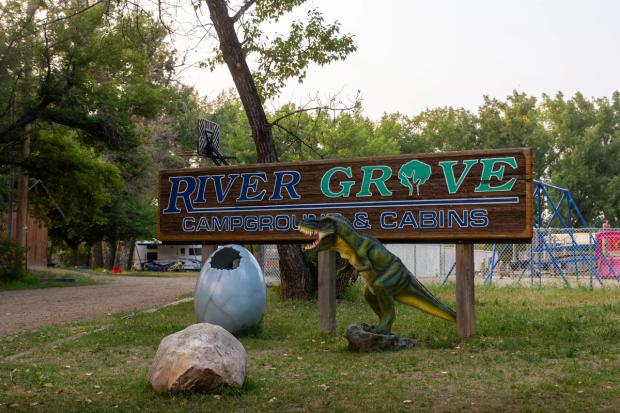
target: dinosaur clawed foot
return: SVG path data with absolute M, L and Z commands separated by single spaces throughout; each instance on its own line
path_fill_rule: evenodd
M 382 328 L 380 328 L 380 326 L 372 324 L 362 323 L 361 322 L 361 327 L 364 331 L 375 334 L 393 335 L 393 333 L 386 329 Z

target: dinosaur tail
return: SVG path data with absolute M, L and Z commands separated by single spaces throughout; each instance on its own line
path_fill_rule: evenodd
M 408 291 L 398 294 L 394 298 L 401 303 L 415 307 L 429 314 L 454 322 L 456 321 L 456 312 L 452 309 L 440 301 L 414 277 L 411 277 L 411 283 Z

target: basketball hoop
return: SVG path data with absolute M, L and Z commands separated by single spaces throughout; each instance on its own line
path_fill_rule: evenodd
M 213 161 L 215 165 L 229 165 L 227 159 L 234 159 L 234 157 L 225 157 L 220 151 L 220 127 L 217 123 L 204 119 L 198 119 L 198 144 L 197 149 L 198 155 L 208 157 Z

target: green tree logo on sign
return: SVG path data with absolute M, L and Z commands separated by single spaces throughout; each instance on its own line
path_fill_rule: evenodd
M 415 185 L 417 195 L 419 195 L 419 187 L 428 181 L 431 175 L 431 166 L 425 163 L 417 160 L 411 160 L 403 165 L 398 172 L 398 176 L 401 184 L 409 189 L 409 196 L 413 195 L 413 185 Z

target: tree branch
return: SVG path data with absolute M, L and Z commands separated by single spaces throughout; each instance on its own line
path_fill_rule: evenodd
M 279 124 L 274 124 L 274 126 L 276 126 L 284 131 L 290 136 L 294 138 L 309 149 L 315 154 L 321 158 L 322 159 L 325 157 L 319 152 L 311 146 L 308 144 L 300 137 L 296 134 L 285 127 Z
M 16 92 L 17 86 L 22 77 L 23 72 L 23 68 L 21 68 L 15 77 L 15 79 L 13 85 L 11 89 L 11 92 L 7 101 L 7 105 L 5 110 L 1 113 L 0 112 L 0 117 L 2 117 L 9 113 L 13 106 Z
M 46 20 L 45 24 L 51 24 L 64 20 L 69 19 L 87 11 L 88 10 L 102 3 L 106 3 L 110 0 L 99 0 L 69 15 L 57 18 L 48 22 Z
M 326 106 L 314 106 L 316 107 L 302 108 L 298 109 L 290 112 L 288 112 L 281 116 L 270 122 L 270 125 L 275 126 L 279 126 L 278 123 L 282 120 L 299 113 L 311 111 L 316 110 L 323 110 L 344 111 L 353 110 L 356 106 L 337 108 Z
M 254 4 L 256 0 L 248 0 L 235 14 L 231 19 L 233 23 L 234 23 L 239 20 L 244 13 Z

